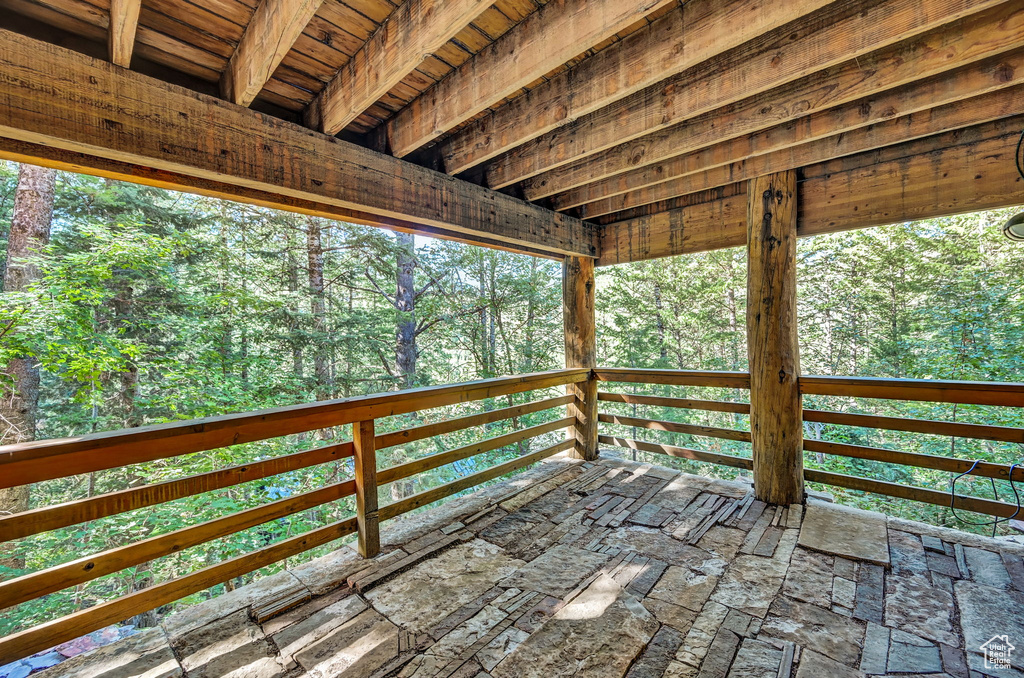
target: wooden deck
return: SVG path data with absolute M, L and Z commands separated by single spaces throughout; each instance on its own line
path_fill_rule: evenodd
M 387 524 L 382 530 L 383 554 L 364 561 L 349 547 L 167 618 L 161 626 L 47 670 L 41 676 L 372 676 L 493 678 L 574 676 L 837 677 L 865 675 L 1024 676 L 1024 650 L 1008 669 L 985 669 L 980 645 L 996 634 L 1024 641 L 1024 547 L 960 532 L 848 509 L 814 499 L 805 507 L 768 507 L 753 498 L 747 485 L 708 479 L 607 457 L 590 464 L 558 456 L 507 482 Z

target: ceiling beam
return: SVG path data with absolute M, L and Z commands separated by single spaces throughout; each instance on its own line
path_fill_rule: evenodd
M 386 124 L 392 152 L 400 158 L 423 146 L 598 44 L 642 19 L 648 14 L 677 0 L 559 0 L 546 4 L 402 109 Z
M 1024 195 L 1024 181 L 1015 170 L 1014 155 L 1024 116 L 1018 116 L 805 167 L 799 189 L 798 236 L 802 237 L 1016 205 Z M 745 183 L 731 186 L 730 195 L 692 204 L 693 197 L 682 197 L 680 205 L 661 212 L 610 223 L 601 228 L 601 252 L 597 265 L 609 265 L 743 245 L 746 240 L 746 210 Z
M 321 5 L 322 0 L 262 0 L 256 9 L 221 78 L 221 91 L 224 98 L 239 105 L 248 106 L 258 95 Z
M 556 75 L 526 94 L 511 101 L 465 127 L 440 143 L 440 154 L 446 173 L 455 174 L 464 171 L 573 120 L 687 69 L 827 5 L 832 0 L 803 0 L 781 3 L 764 0 L 691 0 L 571 68 Z
M 111 0 L 110 5 L 109 33 L 108 38 L 108 57 L 111 62 L 126 69 L 130 67 L 135 41 L 141 7 L 141 0 Z
M 729 53 L 725 58 L 701 65 L 523 145 L 488 165 L 487 181 L 494 189 L 522 181 L 525 194 L 532 200 L 681 153 L 672 132 L 691 127 L 678 124 L 758 95 L 764 95 L 762 108 L 749 113 L 757 120 L 775 125 L 783 114 L 799 115 L 806 106 L 833 105 L 870 72 L 857 67 L 869 55 L 881 49 L 898 50 L 897 58 L 907 56 L 907 37 L 947 27 L 941 40 L 914 39 L 918 58 L 938 63 L 946 52 L 931 47 L 936 42 L 952 51 L 967 40 L 955 34 L 971 26 L 969 16 L 994 5 L 1011 8 L 1016 3 L 999 0 L 860 0 L 854 3 L 835 3 L 830 10 L 839 16 L 815 15 L 815 20 L 788 26 Z M 778 88 L 805 80 L 809 86 L 839 75 L 846 76 L 838 92 L 805 90 L 805 96 L 813 97 L 787 109 Z M 911 68 L 903 68 L 904 82 L 917 78 Z M 877 63 L 877 67 L 894 68 L 899 64 Z
M 150 78 L 50 44 L 0 29 L 0 137 L 132 165 L 213 182 L 238 191 L 243 202 L 247 191 L 261 191 L 287 210 L 289 201 L 300 201 L 460 234 L 471 242 L 475 237 L 559 255 L 595 256 L 596 240 L 592 225 L 516 199 L 217 99 Z
M 306 110 L 306 125 L 333 136 L 350 124 L 413 71 L 431 54 L 437 51 L 489 7 L 493 0 L 407 0 L 398 7 L 325 87 Z
M 931 78 L 893 89 L 760 131 L 711 145 L 652 166 L 632 170 L 555 196 L 551 203 L 560 210 L 580 205 L 578 216 L 588 219 L 786 169 L 790 169 L 844 155 L 905 141 L 979 123 L 1019 112 L 1024 78 L 1024 48 Z

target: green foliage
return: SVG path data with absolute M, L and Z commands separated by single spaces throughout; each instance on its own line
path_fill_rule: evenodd
M 397 328 L 408 322 L 415 328 L 417 365 L 412 384 L 431 385 L 558 368 L 564 363 L 559 263 L 419 237 L 414 250 L 414 311 L 395 305 L 400 242 L 384 231 L 60 172 L 51 244 L 34 259 L 42 275 L 26 292 L 0 295 L 0 360 L 30 356 L 43 374 L 38 438 L 58 437 L 398 389 L 405 381 L 397 363 Z M 1024 249 L 1002 240 L 994 226 L 1004 214 L 990 213 L 815 238 L 800 242 L 800 312 L 803 370 L 807 373 L 1019 381 Z M 602 269 L 598 277 L 599 362 L 613 366 L 745 370 L 745 260 L 743 250 L 722 251 Z M 0 579 L 37 570 L 316 489 L 351 477 L 351 462 L 343 460 L 34 536 L 17 543 L 25 569 L 0 571 Z M 182 575 L 349 516 L 355 509 L 349 497 L 26 603 L 0 616 L 1 635 Z M 350 437 L 345 427 L 256 442 L 40 483 L 31 488 L 34 508 L 285 455 Z M 1013 446 L 892 432 L 808 425 L 808 437 L 1006 462 L 1021 456 Z M 807 405 L 845 411 L 1023 426 L 1020 412 L 974 407 L 814 398 Z M 554 443 L 558 433 L 461 461 L 381 488 L 382 505 Z M 378 451 L 380 467 L 396 464 L 549 420 L 561 413 L 549 411 Z M 835 457 L 807 456 L 807 466 L 945 489 L 948 475 Z M 514 405 L 558 393 L 555 389 L 381 419 L 379 433 Z M 612 412 L 745 429 L 745 416 L 602 404 Z M 844 501 L 932 522 L 956 524 L 946 510 L 833 490 Z M 746 443 L 652 431 L 616 431 L 630 437 L 742 456 L 750 455 Z M 618 390 L 740 401 L 746 392 L 617 384 Z M 0 244 L 7 239 L 17 168 L 0 162 Z M 735 477 L 734 469 L 638 453 L 636 457 L 709 475 Z M 336 543 L 240 578 L 236 586 L 337 547 Z M 161 609 L 162 615 L 225 590 L 222 584 Z M 970 478 L 962 490 L 991 497 L 989 484 Z M 316 267 L 322 269 L 322 296 L 314 288 Z M 319 265 L 309 235 L 319 231 Z
M 1020 352 L 1024 331 L 1024 248 L 1002 237 L 999 227 L 1015 209 L 986 212 L 802 239 L 798 247 L 798 304 L 802 372 L 808 374 L 1024 382 Z M 741 248 L 604 269 L 598 275 L 599 363 L 621 366 L 745 370 L 745 253 Z M 1024 458 L 1021 445 L 931 435 L 806 423 L 804 437 L 1008 464 Z M 854 413 L 1023 427 L 1024 413 L 1020 409 L 807 396 L 804 407 Z M 807 467 L 948 491 L 952 474 L 808 452 L 804 458 Z M 992 528 L 972 524 L 990 519 L 944 508 L 829 487 L 817 487 L 847 503 L 928 522 L 988 533 Z M 746 416 L 602 403 L 602 409 L 652 418 L 744 429 L 749 427 Z M 619 432 L 634 438 L 748 457 L 750 445 L 719 439 L 643 430 Z M 738 401 L 748 394 L 720 389 L 617 385 L 621 391 Z M 957 493 L 1014 501 L 1009 484 L 968 476 L 957 483 Z M 736 470 L 640 453 L 636 457 L 722 477 L 735 477 Z

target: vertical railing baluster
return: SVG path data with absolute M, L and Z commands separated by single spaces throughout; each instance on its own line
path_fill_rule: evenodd
M 378 510 L 378 498 L 375 445 L 375 432 L 374 419 L 353 423 L 353 435 L 358 535 L 358 549 L 361 556 L 368 558 L 376 556 L 380 550 Z

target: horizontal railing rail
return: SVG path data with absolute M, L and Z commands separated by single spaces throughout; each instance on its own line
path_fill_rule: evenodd
M 801 394 L 855 398 L 870 398 L 1024 408 L 1024 384 L 1008 383 L 814 376 L 804 376 L 799 379 Z M 996 479 L 1024 482 L 1024 467 L 930 454 L 903 451 L 807 438 L 803 447 L 810 452 Z M 890 430 L 1024 444 L 1024 428 L 804 409 L 803 421 L 835 425 Z M 807 481 L 1003 517 L 1013 516 L 1018 510 L 1016 504 L 890 482 L 807 468 L 804 474 Z M 740 389 L 749 388 L 749 377 L 744 373 L 600 368 L 595 371 L 600 381 Z M 600 402 L 750 415 L 749 403 L 624 393 L 602 390 L 597 393 Z M 682 423 L 599 411 L 598 422 L 637 429 L 656 430 L 750 443 L 750 431 Z M 599 443 L 743 469 L 752 469 L 752 460 L 742 456 L 705 451 L 600 434 Z
M 555 444 L 377 508 L 377 487 L 574 426 L 575 416 L 562 417 L 377 470 L 375 451 L 567 406 L 575 401 L 571 393 L 374 435 L 375 419 L 573 384 L 593 378 L 587 369 L 569 369 L 316 403 L 69 438 L 0 447 L 0 488 L 34 483 L 348 424 L 367 436 L 209 472 L 90 497 L 0 517 L 0 541 L 9 541 L 339 460 L 352 459 L 355 477 L 208 521 L 92 554 L 0 583 L 0 609 L 4 609 L 224 537 L 348 497 L 356 497 L 356 516 L 340 520 L 229 560 L 16 633 L 0 639 L 0 665 L 168 603 L 354 533 L 359 533 L 361 553 L 369 557 L 379 551 L 378 523 L 524 467 L 575 446 L 571 436 Z

